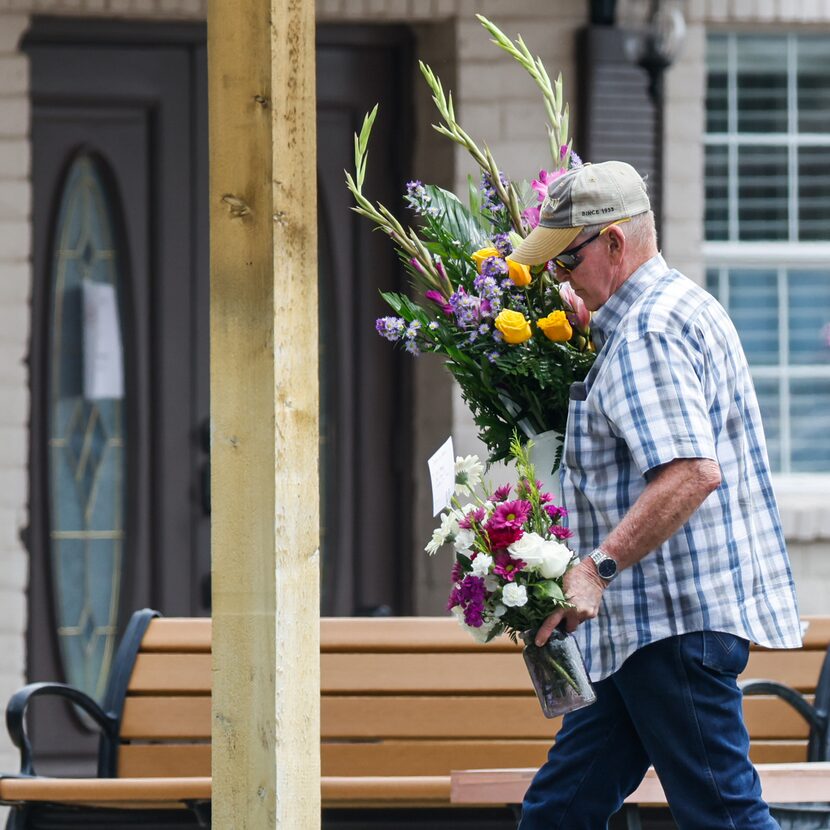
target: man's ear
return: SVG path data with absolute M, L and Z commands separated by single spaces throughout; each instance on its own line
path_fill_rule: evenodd
M 621 260 L 625 250 L 626 240 L 623 232 L 618 226 L 611 226 L 606 232 L 608 238 L 609 250 L 613 258 Z

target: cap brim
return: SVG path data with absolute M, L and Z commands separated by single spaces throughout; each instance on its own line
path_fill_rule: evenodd
M 540 225 L 535 228 L 514 250 L 508 258 L 521 264 L 530 265 L 536 265 L 545 263 L 566 249 L 582 230 L 582 227 L 570 228 L 547 228 Z

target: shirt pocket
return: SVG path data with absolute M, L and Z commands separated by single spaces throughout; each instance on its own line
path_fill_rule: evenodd
M 572 395 L 569 401 L 568 417 L 563 455 L 565 466 L 576 473 L 598 473 L 601 479 L 605 479 L 609 472 L 617 468 L 621 461 L 620 450 L 621 441 L 613 434 L 610 424 L 603 414 L 597 409 L 594 396 L 589 391 L 585 398 Z

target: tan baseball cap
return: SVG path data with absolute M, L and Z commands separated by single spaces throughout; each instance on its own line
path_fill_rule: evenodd
M 522 264 L 533 265 L 545 263 L 565 250 L 585 226 L 609 223 L 647 212 L 651 207 L 643 179 L 631 165 L 617 160 L 593 164 L 584 164 L 569 171 L 552 182 L 548 188 L 548 195 L 542 204 L 539 225 L 519 244 L 508 258 Z

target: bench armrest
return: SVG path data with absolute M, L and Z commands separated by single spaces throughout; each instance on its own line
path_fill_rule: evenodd
M 792 707 L 809 725 L 811 729 L 823 733 L 827 726 L 827 717 L 808 702 L 800 693 L 788 686 L 779 682 L 765 679 L 751 679 L 744 681 L 739 681 L 739 685 L 744 695 L 770 695 L 777 696 Z
M 14 745 L 19 748 L 21 755 L 21 775 L 35 775 L 31 745 L 26 731 L 25 716 L 30 701 L 36 697 L 50 695 L 64 698 L 84 710 L 98 725 L 109 741 L 116 741 L 118 730 L 118 720 L 103 710 L 96 701 L 80 690 L 66 684 L 49 682 L 30 683 L 20 689 L 11 697 L 6 710 L 6 722 L 9 735 Z

